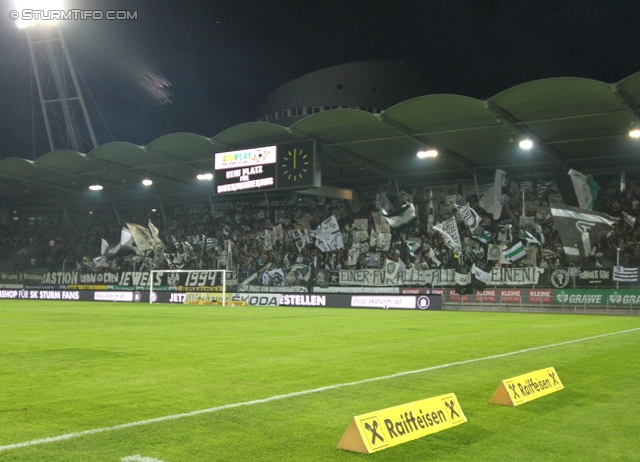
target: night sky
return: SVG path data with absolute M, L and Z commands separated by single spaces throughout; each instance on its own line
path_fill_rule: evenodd
M 429 94 L 452 93 L 484 99 L 517 84 L 541 78 L 570 76 L 590 78 L 614 83 L 640 70 L 640 4 L 637 0 L 573 1 L 388 0 L 296 1 L 190 1 L 181 6 L 159 1 L 115 1 L 67 0 L 65 8 L 138 10 L 138 21 L 75 21 L 61 25 L 73 59 L 86 84 L 84 91 L 99 144 L 115 140 L 144 145 L 165 134 L 186 131 L 210 137 L 230 126 L 256 119 L 255 110 L 269 92 L 292 79 L 324 67 L 361 60 L 404 60 L 423 72 Z M 13 0 L 0 0 L 0 157 L 34 157 L 38 157 L 48 151 L 41 111 L 30 73 L 30 62 L 25 31 L 18 29 L 7 13 L 16 7 Z M 170 104 L 164 104 L 145 90 L 143 75 L 152 75 L 170 82 Z

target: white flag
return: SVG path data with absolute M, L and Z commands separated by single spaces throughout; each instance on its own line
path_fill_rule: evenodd
M 123 248 L 131 248 L 133 245 L 133 240 L 131 232 L 126 228 L 123 227 L 121 231 L 120 246 Z
M 456 221 L 454 216 L 445 221 L 433 227 L 433 229 L 441 233 L 444 239 L 446 244 L 450 244 L 450 247 L 461 249 L 462 247 L 461 241 Z
M 131 224 L 127 223 L 127 225 L 136 244 L 136 245 L 140 251 L 145 252 L 153 249 L 152 240 L 153 239 L 149 230 L 142 226 L 135 224 Z
M 109 250 L 109 246 L 108 242 L 104 239 L 102 239 L 101 242 L 101 255 L 104 256 Z

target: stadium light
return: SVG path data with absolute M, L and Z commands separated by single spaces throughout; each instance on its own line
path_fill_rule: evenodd
M 46 12 L 55 11 L 59 11 L 63 9 L 62 4 L 59 0 L 20 0 L 15 2 L 15 11 L 17 11 L 19 15 L 16 24 L 18 28 L 22 29 L 40 24 L 44 24 L 53 25 L 57 24 L 57 20 L 46 19 L 47 16 L 51 14 Z M 39 15 L 34 17 L 34 19 L 22 19 L 23 10 L 29 10 L 31 15 Z M 41 15 L 45 16 L 41 19 L 37 19 Z
M 438 151 L 435 149 L 429 149 L 425 151 L 420 151 L 416 154 L 418 158 L 434 158 L 438 156 Z
M 153 181 L 149 179 L 144 179 L 142 182 L 143 185 L 146 186 L 151 186 L 153 183 Z
M 213 174 L 211 173 L 206 173 L 204 174 L 198 174 L 196 178 L 201 181 L 210 180 L 214 179 L 213 178 Z
M 101 185 L 90 185 L 88 188 L 93 191 L 99 191 L 103 189 L 103 186 Z
M 524 150 L 531 150 L 534 145 L 533 141 L 529 139 L 524 139 L 519 142 L 519 147 Z
M 629 131 L 629 136 L 636 139 L 640 138 L 640 129 L 636 128 L 633 129 Z

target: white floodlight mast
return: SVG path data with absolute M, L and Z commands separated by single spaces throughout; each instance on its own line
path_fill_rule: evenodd
M 61 31 L 56 21 L 33 20 L 29 21 L 17 20 L 18 28 L 27 28 L 26 32 L 30 55 L 46 129 L 50 150 L 69 149 L 78 152 L 86 152 L 85 146 L 93 149 L 97 147 L 97 141 L 95 135 L 78 81 L 75 69 Z M 26 9 L 42 11 L 61 10 L 60 2 L 44 1 L 19 2 L 16 6 L 20 15 Z M 84 146 L 78 123 L 81 119 L 75 116 L 78 103 L 83 115 L 84 128 L 90 139 L 90 147 L 88 141 Z M 61 117 L 56 117 L 56 107 L 62 115 L 63 126 L 59 121 Z M 33 34 L 37 32 L 41 37 L 34 39 Z

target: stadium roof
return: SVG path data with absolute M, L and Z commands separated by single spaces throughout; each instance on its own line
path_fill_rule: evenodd
M 472 180 L 475 173 L 479 180 L 492 178 L 497 167 L 512 176 L 551 175 L 574 168 L 588 174 L 638 170 L 640 166 L 640 140 L 629 138 L 629 131 L 635 125 L 640 128 L 640 71 L 614 85 L 582 78 L 553 78 L 529 82 L 506 90 L 485 101 L 457 95 L 427 95 L 405 101 L 378 114 L 352 109 L 329 110 L 308 116 L 289 127 L 263 122 L 253 122 L 234 126 L 210 138 L 190 133 L 177 133 L 164 136 L 143 147 L 125 142 L 109 142 L 85 154 L 64 150 L 53 151 L 33 161 L 14 157 L 0 160 L 0 199 L 6 206 L 45 205 L 85 202 L 94 192 L 88 190 L 89 185 L 100 184 L 105 188 L 97 194 L 112 203 L 121 204 L 160 198 L 168 201 L 198 197 L 205 198 L 211 193 L 211 182 L 195 180 L 197 174 L 213 171 L 213 153 L 303 139 L 316 139 L 322 154 L 323 185 L 354 188 L 395 180 L 401 184 L 438 183 Z M 417 159 L 416 153 L 430 147 L 439 149 L 438 158 Z M 517 142 L 527 136 L 536 144 L 530 151 L 520 149 Z M 149 189 L 142 186 L 142 179 L 151 179 L 154 183 Z

